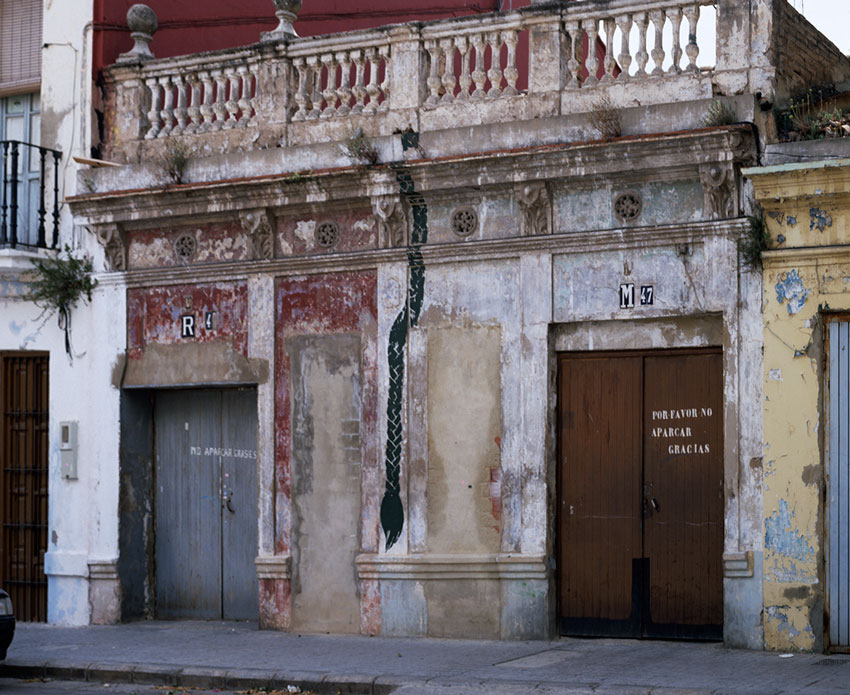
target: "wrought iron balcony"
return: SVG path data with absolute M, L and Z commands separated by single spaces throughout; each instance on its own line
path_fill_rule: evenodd
M 0 153 L 3 185 L 0 191 L 0 248 L 58 248 L 59 238 L 59 194 L 58 190 L 60 151 L 55 150 L 15 140 L 2 140 L 0 144 Z M 49 190 L 52 186 L 52 196 Z

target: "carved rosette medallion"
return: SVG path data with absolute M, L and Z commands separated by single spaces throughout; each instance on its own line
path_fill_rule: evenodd
M 272 226 L 267 210 L 255 210 L 242 214 L 241 223 L 244 230 L 250 236 L 254 260 L 271 260 L 274 256 L 274 246 Z
M 551 199 L 546 184 L 542 182 L 521 184 L 516 191 L 516 197 L 521 209 L 523 218 L 522 236 L 529 236 L 551 234 Z
M 407 216 L 400 198 L 394 195 L 382 195 L 372 197 L 373 214 L 378 227 L 380 246 L 386 248 L 404 246 L 407 238 Z

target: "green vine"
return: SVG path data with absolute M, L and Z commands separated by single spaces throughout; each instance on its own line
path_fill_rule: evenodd
M 25 298 L 40 307 L 47 316 L 57 313 L 59 326 L 64 332 L 66 353 L 73 360 L 70 340 L 71 320 L 71 311 L 83 296 L 86 302 L 91 302 L 92 292 L 97 285 L 97 280 L 90 277 L 93 271 L 92 258 L 85 256 L 78 258 L 72 255 L 70 247 L 65 246 L 64 253 L 52 258 L 34 260 L 33 277 L 30 283 L 30 289 Z
M 747 216 L 749 226 L 746 235 L 739 242 L 739 249 L 745 266 L 754 269 L 762 269 L 762 253 L 770 247 L 771 237 L 768 231 L 764 213 L 761 207 L 756 207 L 755 214 Z

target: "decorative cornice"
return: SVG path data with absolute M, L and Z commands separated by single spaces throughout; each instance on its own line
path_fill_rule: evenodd
M 489 188 L 547 181 L 551 185 L 564 185 L 574 190 L 595 187 L 599 176 L 621 185 L 651 175 L 655 181 L 700 177 L 700 165 L 735 165 L 749 162 L 756 151 L 752 132 L 747 126 L 733 126 L 727 129 L 705 129 L 680 133 L 630 137 L 609 141 L 554 144 L 506 151 L 474 153 L 431 160 L 413 160 L 404 165 L 420 194 L 431 195 L 456 191 L 459 180 L 486 181 Z M 89 224 L 123 222 L 126 229 L 141 228 L 168 218 L 170 225 L 200 215 L 233 215 L 262 208 L 308 208 L 322 202 L 331 203 L 358 200 L 396 190 L 396 169 L 389 164 L 367 169 L 347 167 L 311 173 L 307 176 L 285 173 L 252 178 L 188 184 L 168 187 L 90 194 L 68 198 L 73 214 L 87 219 Z M 628 152 L 629 167 L 623 167 L 624 149 Z
M 379 229 L 379 243 L 382 248 L 390 248 L 404 246 L 408 237 L 408 218 L 399 194 L 372 196 L 372 205 L 373 213 Z
M 90 227 L 100 245 L 104 248 L 105 256 L 105 261 L 107 269 L 113 271 L 123 271 L 127 270 L 127 262 L 126 239 L 120 225 L 116 223 L 107 223 L 105 224 L 97 224 Z
M 639 228 L 630 228 L 470 242 L 447 243 L 421 247 L 420 251 L 425 262 L 429 265 L 493 261 L 518 258 L 524 255 L 545 253 L 556 254 L 594 253 L 614 250 L 633 250 L 700 242 L 712 238 L 738 239 L 749 227 L 746 218 Z M 408 262 L 404 247 L 314 256 L 278 258 L 271 261 L 257 261 L 132 270 L 124 275 L 127 287 L 164 286 L 213 281 L 231 281 L 244 280 L 250 275 L 265 273 L 281 276 L 318 274 L 372 270 L 380 264 Z
M 264 209 L 259 209 L 247 212 L 242 212 L 240 216 L 242 226 L 251 239 L 253 255 L 253 260 L 270 260 L 274 258 L 274 246 L 273 227 L 268 211 Z
M 549 576 L 548 564 L 544 555 L 495 554 L 429 554 L 396 556 L 386 555 L 363 554 L 356 558 L 359 579 L 444 580 L 472 579 L 511 580 L 547 580 Z

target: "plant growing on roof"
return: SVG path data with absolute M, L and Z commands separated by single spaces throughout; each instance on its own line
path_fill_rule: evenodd
M 731 125 L 737 122 L 737 120 L 734 109 L 723 101 L 719 99 L 711 103 L 706 114 L 702 120 L 702 124 L 707 127 Z
M 73 359 L 70 340 L 71 320 L 71 312 L 82 297 L 87 302 L 91 302 L 92 292 L 99 282 L 91 277 L 93 270 L 92 260 L 87 254 L 78 259 L 72 253 L 70 247 L 66 245 L 63 253 L 53 257 L 34 260 L 29 292 L 23 298 L 33 302 L 42 309 L 42 315 L 48 317 L 54 313 L 58 314 L 58 323 L 65 336 L 65 349 L 69 358 Z

